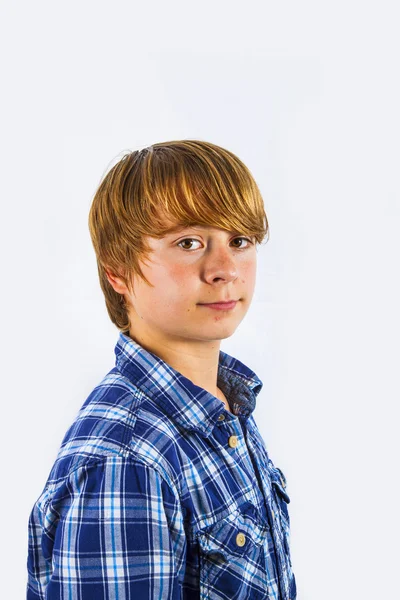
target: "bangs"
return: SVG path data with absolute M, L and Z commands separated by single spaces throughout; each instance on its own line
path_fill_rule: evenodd
M 133 160 L 132 168 L 126 180 L 122 196 L 133 201 L 130 207 L 136 213 L 131 216 L 137 221 L 138 216 L 137 211 L 140 205 L 140 223 L 147 224 L 145 233 L 154 237 L 162 237 L 178 227 L 186 227 L 197 225 L 214 227 L 254 236 L 260 244 L 268 231 L 268 224 L 260 191 L 249 170 L 235 155 L 227 150 L 209 143 L 189 140 L 182 142 L 167 142 L 154 145 L 130 156 Z

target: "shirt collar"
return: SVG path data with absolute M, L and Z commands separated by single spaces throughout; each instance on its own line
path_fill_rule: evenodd
M 224 409 L 223 402 L 201 387 L 195 384 L 159 357 L 146 349 L 124 332 L 120 332 L 114 351 L 116 356 L 116 366 L 119 371 L 156 403 L 173 421 L 177 421 L 181 426 L 189 430 L 197 429 L 202 431 L 205 435 L 209 435 L 214 427 L 219 416 Z M 257 396 L 263 386 L 262 382 L 252 370 L 237 359 L 220 350 L 217 383 L 231 403 L 231 409 L 234 414 L 240 417 L 248 418 L 254 410 Z

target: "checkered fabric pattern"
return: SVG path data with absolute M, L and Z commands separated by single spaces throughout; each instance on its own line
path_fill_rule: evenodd
M 290 554 L 290 525 L 286 477 L 270 458 L 252 415 L 262 383 L 254 372 L 237 359 L 220 351 L 217 383 L 229 401 L 232 413 L 228 412 L 220 400 L 185 377 L 157 356 L 146 350 L 124 332 L 120 332 L 115 348 L 115 365 L 89 395 L 65 436 L 43 491 L 33 506 L 29 519 L 29 531 L 27 600 L 165 600 L 197 599 L 223 600 L 296 600 L 296 585 Z

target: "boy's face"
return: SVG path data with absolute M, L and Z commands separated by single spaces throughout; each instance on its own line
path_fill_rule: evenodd
M 220 340 L 231 336 L 246 314 L 251 302 L 255 286 L 257 252 L 254 239 L 237 233 L 209 227 L 195 226 L 169 234 L 160 239 L 148 236 L 147 241 L 153 249 L 148 261 L 140 263 L 144 275 L 155 287 L 151 287 L 138 277 L 134 275 L 133 294 L 122 284 L 114 289 L 125 295 L 125 299 L 130 306 L 131 332 L 133 338 L 142 339 L 150 338 L 159 340 L 204 341 Z M 202 304 L 236 299 L 235 308 L 216 310 Z

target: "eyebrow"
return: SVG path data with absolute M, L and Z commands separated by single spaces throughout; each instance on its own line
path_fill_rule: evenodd
M 182 231 L 180 230 L 199 228 L 204 229 L 208 228 L 206 226 L 196 225 L 192 225 L 188 226 L 184 225 L 179 225 L 179 224 L 169 229 L 167 233 L 173 233 L 177 231 Z
M 186 227 L 181 225 L 177 225 L 173 227 L 172 227 L 166 231 L 165 235 L 169 235 L 185 229 L 188 227 Z
M 166 236 L 182 231 L 194 229 L 200 229 L 204 230 L 213 229 L 215 229 L 210 226 L 196 225 L 184 226 L 186 225 L 175 225 L 177 226 L 171 228 L 166 232 Z M 239 233 L 235 230 L 233 230 L 229 233 Z

